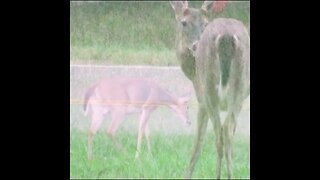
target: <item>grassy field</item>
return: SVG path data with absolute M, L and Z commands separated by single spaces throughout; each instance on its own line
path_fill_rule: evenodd
M 192 149 L 194 136 L 192 135 L 177 135 L 173 136 L 160 134 L 156 133 L 151 135 L 152 157 L 148 156 L 148 153 L 145 140 L 143 143 L 143 149 L 140 160 L 134 161 L 135 150 L 136 146 L 136 135 L 131 133 L 118 133 L 118 137 L 128 152 L 128 156 L 123 154 L 114 147 L 110 138 L 104 133 L 98 133 L 94 140 L 94 158 L 91 162 L 87 160 L 87 134 L 79 131 L 74 131 L 71 135 L 71 178 L 183 178 L 185 170 L 189 162 Z M 194 172 L 193 178 L 215 178 L 216 156 L 217 156 L 214 145 L 214 134 L 208 133 L 205 146 Z M 235 178 L 249 178 L 250 171 L 249 164 L 249 139 L 236 136 L 235 144 L 234 174 Z M 227 178 L 225 161 L 222 173 L 222 178 Z
M 71 63 L 86 63 L 90 60 L 97 64 L 124 64 L 128 65 L 133 64 L 158 65 L 167 66 L 179 64 L 175 56 L 175 15 L 168 1 L 160 2 L 145 1 L 139 2 L 125 2 L 93 2 L 89 3 L 83 2 L 70 2 L 70 39 Z M 225 11 L 217 15 L 212 15 L 211 19 L 215 17 L 232 17 L 241 20 L 248 26 L 249 24 L 249 12 L 250 6 L 248 2 L 230 2 Z M 190 7 L 201 8 L 202 1 L 190 2 Z

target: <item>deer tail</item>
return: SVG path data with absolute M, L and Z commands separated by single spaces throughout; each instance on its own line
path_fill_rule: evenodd
M 230 68 L 232 61 L 232 60 L 235 56 L 236 48 L 238 45 L 238 41 L 239 41 L 236 35 L 233 35 L 226 34 L 222 35 L 218 35 L 216 38 L 215 42 L 216 46 L 218 49 L 219 58 L 220 62 L 221 78 L 221 83 L 223 87 L 228 83 L 229 76 L 230 74 Z
M 83 103 L 83 108 L 85 112 L 85 115 L 89 114 L 88 113 L 88 106 L 87 108 L 88 102 L 93 93 L 95 89 L 95 86 L 94 86 L 90 88 L 89 88 L 85 94 L 84 105 Z

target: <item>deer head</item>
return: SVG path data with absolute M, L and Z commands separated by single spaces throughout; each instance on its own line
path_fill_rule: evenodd
M 190 102 L 192 92 L 190 88 L 189 88 L 188 92 L 185 95 L 178 98 L 177 99 L 176 104 L 172 105 L 171 106 L 171 107 L 176 113 L 181 120 L 188 125 L 191 125 L 191 121 L 190 121 L 188 113 L 189 107 L 189 100 Z
M 208 1 L 205 1 L 200 9 L 190 8 L 187 1 L 171 1 L 170 3 L 175 13 L 176 25 L 176 53 L 177 57 L 180 62 L 181 68 L 184 73 L 188 79 L 193 80 L 195 73 L 195 59 L 193 55 L 193 51 L 190 50 L 190 46 L 195 42 L 199 40 L 201 35 L 208 23 L 208 18 L 207 20 L 209 10 L 211 6 L 212 2 Z
M 214 2 L 210 1 L 205 1 L 200 9 L 190 8 L 187 1 L 170 1 L 170 3 L 175 13 L 175 15 L 177 26 L 177 32 L 179 32 L 184 41 L 189 45 L 191 44 L 200 38 L 200 36 L 208 23 L 207 16 L 208 18 L 208 10 L 209 10 L 211 6 L 210 5 Z

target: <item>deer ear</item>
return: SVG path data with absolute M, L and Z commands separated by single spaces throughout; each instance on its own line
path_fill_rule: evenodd
M 201 8 L 200 10 L 202 15 L 205 17 L 208 17 L 209 15 L 208 11 Z
M 213 1 L 204 1 L 204 3 L 202 5 L 201 9 L 205 11 L 210 11 L 208 10 L 212 7 Z
M 173 9 L 175 12 L 176 18 L 182 14 L 183 10 L 188 8 L 188 1 L 170 1 L 170 4 Z
M 183 14 L 182 12 L 183 16 L 186 16 L 190 14 L 190 12 L 189 8 L 184 8 L 183 10 Z
M 176 11 L 176 1 L 169 1 L 170 4 L 174 11 L 175 9 Z

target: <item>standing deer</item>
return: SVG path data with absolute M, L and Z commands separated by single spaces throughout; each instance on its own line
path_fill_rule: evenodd
M 197 135 L 190 163 L 186 173 L 186 178 L 191 178 L 195 166 L 201 153 L 209 117 L 211 120 L 215 135 L 216 147 L 218 155 L 217 162 L 216 177 L 220 180 L 221 172 L 221 165 L 224 153 L 227 161 L 227 166 L 228 178 L 233 178 L 233 166 L 232 162 L 233 156 L 233 138 L 236 127 L 237 118 L 244 100 L 250 94 L 250 44 L 249 35 L 247 30 L 243 23 L 237 20 L 228 18 L 217 18 L 207 24 L 207 19 L 208 11 L 212 2 L 205 1 L 200 9 L 189 8 L 187 1 L 172 1 L 171 5 L 175 12 L 176 20 L 176 53 L 182 69 L 186 76 L 192 81 L 199 104 L 197 119 Z M 220 120 L 220 110 L 227 111 L 227 115 L 223 125 Z
M 126 115 L 131 113 L 140 112 L 139 132 L 138 130 L 137 150 L 135 155 L 135 159 L 137 159 L 139 155 L 141 147 L 141 141 L 143 134 L 147 140 L 147 145 L 150 155 L 151 153 L 151 148 L 149 140 L 149 135 L 148 120 L 151 112 L 161 105 L 165 105 L 174 110 L 180 119 L 190 126 L 190 122 L 188 115 L 188 103 L 191 94 L 189 92 L 186 96 L 178 97 L 174 96 L 166 90 L 162 88 L 153 81 L 147 79 L 137 78 L 119 77 L 117 78 L 112 78 L 104 79 L 88 89 L 85 95 L 84 111 L 86 115 L 90 114 L 92 120 L 88 140 L 88 159 L 92 160 L 92 148 L 93 138 L 101 124 L 103 119 L 106 114 L 110 114 L 112 118 L 111 123 L 107 131 L 109 136 L 110 136 L 115 144 L 119 147 L 120 145 L 115 138 L 116 131 Z

